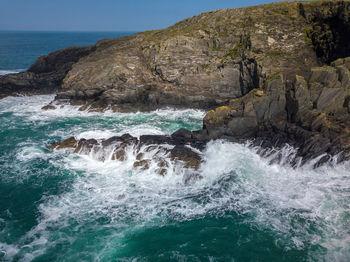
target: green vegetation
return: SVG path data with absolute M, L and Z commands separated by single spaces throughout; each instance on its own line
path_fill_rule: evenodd
M 240 55 L 242 50 L 244 46 L 243 47 L 243 43 L 239 42 L 241 43 L 239 43 L 232 49 L 227 52 L 224 57 L 231 57 L 229 58 L 233 59 L 239 56 Z
M 210 65 L 211 64 L 203 64 L 199 66 L 202 68 L 200 69 L 204 70 L 208 69 Z

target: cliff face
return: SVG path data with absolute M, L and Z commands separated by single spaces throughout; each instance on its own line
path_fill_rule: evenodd
M 109 106 L 116 110 L 147 110 L 166 106 L 210 108 L 225 104 L 231 99 L 245 95 L 254 88 L 263 87 L 267 76 L 276 72 L 282 72 L 286 78 L 297 74 L 307 76 L 312 66 L 319 65 L 319 60 L 305 30 L 309 25 L 307 19 L 300 14 L 298 3 L 278 3 L 276 4 L 240 9 L 220 10 L 207 13 L 185 20 L 165 30 L 147 32 L 124 38 L 99 43 L 95 52 L 84 58 L 74 65 L 64 80 L 62 92 L 57 97 L 86 101 L 97 109 Z
M 282 73 L 284 80 L 292 80 L 295 74 L 308 78 L 312 67 L 319 66 L 342 57 L 350 56 L 348 27 L 349 2 L 339 1 L 324 1 L 320 2 L 291 3 L 285 2 L 239 9 L 220 10 L 202 14 L 185 20 L 165 30 L 146 32 L 119 39 L 99 42 L 96 47 L 96 51 L 85 57 L 75 64 L 63 81 L 63 89 L 57 98 L 67 98 L 86 103 L 98 110 L 108 107 L 121 111 L 148 110 L 165 106 L 210 108 L 226 104 L 233 98 L 242 97 L 254 88 L 265 88 L 266 78 L 275 73 Z
M 294 159 L 296 165 L 309 159 L 318 159 L 314 164 L 318 165 L 328 161 L 331 156 L 338 156 L 337 161 L 345 160 L 350 158 L 350 79 L 350 58 L 336 60 L 331 66 L 313 68 L 308 79 L 298 75 L 291 81 L 284 82 L 281 73 L 270 76 L 264 89 L 255 89 L 243 97 L 231 100 L 228 106 L 223 106 L 209 112 L 204 118 L 204 130 L 210 139 L 221 138 L 225 137 L 231 140 L 238 141 L 247 138 L 256 138 L 255 143 L 269 148 L 282 146 L 287 143 L 299 149 Z
M 173 26 L 163 30 L 144 32 L 131 36 L 110 40 L 102 40 L 95 46 L 84 48 L 70 48 L 52 53 L 39 59 L 27 72 L 16 75 L 4 76 L 0 78 L 0 88 L 2 96 L 17 92 L 47 92 L 60 91 L 56 99 L 67 98 L 77 103 L 88 105 L 97 110 L 102 110 L 108 107 L 121 111 L 149 110 L 165 106 L 211 108 L 227 104 L 230 99 L 243 96 L 254 88 L 263 88 L 269 75 L 279 72 L 283 74 L 284 80 L 292 79 L 296 74 L 308 78 L 311 68 L 332 62 L 338 58 L 350 56 L 349 39 L 349 1 L 314 1 L 312 2 L 284 2 L 238 9 L 220 10 L 206 13 L 184 20 Z
M 213 11 L 184 20 L 164 30 L 144 32 L 131 36 L 98 42 L 96 46 L 56 52 L 41 58 L 25 73 L 0 77 L 0 89 L 5 95 L 14 90 L 45 89 L 60 89 L 55 100 L 68 99 L 73 103 L 82 105 L 82 109 L 127 111 L 150 110 L 167 106 L 212 109 L 204 119 L 204 129 L 190 135 L 193 139 L 204 141 L 215 138 L 227 138 L 233 140 L 252 138 L 268 147 L 281 146 L 287 142 L 299 148 L 298 156 L 308 159 L 318 157 L 318 163 L 325 162 L 329 157 L 322 154 L 336 155 L 341 153 L 339 160 L 350 159 L 349 111 L 350 91 L 350 69 L 349 64 L 350 50 L 350 1 L 313 1 L 309 2 L 282 2 L 246 8 Z

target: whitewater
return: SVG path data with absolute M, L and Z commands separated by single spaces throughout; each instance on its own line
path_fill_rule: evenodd
M 183 181 L 188 170 L 170 165 L 166 176 L 159 176 L 152 167 L 143 171 L 132 166 L 136 157 L 132 149 L 128 149 L 126 162 L 111 160 L 103 162 L 93 155 L 78 155 L 69 150 L 49 150 L 49 145 L 55 141 L 61 141 L 71 136 L 78 138 L 106 138 L 127 133 L 136 136 L 147 134 L 170 134 L 180 128 L 193 130 L 201 128 L 205 111 L 164 109 L 151 112 L 130 114 L 109 112 L 100 113 L 81 111 L 70 105 L 59 106 L 54 110 L 45 111 L 40 108 L 53 100 L 54 96 L 9 97 L 0 100 L 1 137 L 0 148 L 0 261 L 271 261 L 347 261 L 350 257 L 350 162 L 335 165 L 331 163 L 316 169 L 312 169 L 312 162 L 293 170 L 288 163 L 288 157 L 296 150 L 288 146 L 265 157 L 258 155 L 259 148 L 247 144 L 238 144 L 219 140 L 210 142 L 203 153 L 203 162 L 199 169 L 202 179 L 188 184 Z M 284 155 L 278 162 L 271 164 L 274 154 Z

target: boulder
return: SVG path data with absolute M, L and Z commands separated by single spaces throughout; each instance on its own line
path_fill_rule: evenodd
M 41 108 L 43 110 L 52 110 L 56 109 L 56 107 L 52 105 L 49 104 Z
M 61 142 L 53 142 L 55 143 L 51 144 L 50 149 L 62 149 L 71 148 L 75 148 L 78 142 L 75 138 L 76 137 L 71 137 Z

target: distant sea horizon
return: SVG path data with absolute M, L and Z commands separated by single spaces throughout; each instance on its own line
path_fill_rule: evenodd
M 27 70 L 35 61 L 39 56 L 48 54 L 51 52 L 71 46 L 85 46 L 97 43 L 100 39 L 113 38 L 134 34 L 138 31 L 108 31 L 104 32 L 100 31 L 33 31 L 11 30 L 0 30 L 0 75 Z

